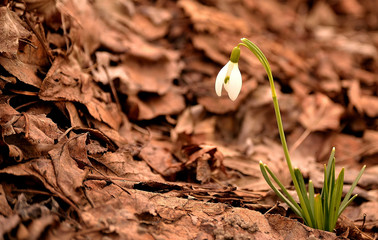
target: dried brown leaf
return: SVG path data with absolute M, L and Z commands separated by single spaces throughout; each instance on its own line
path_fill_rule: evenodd
M 181 94 L 171 91 L 161 96 L 153 95 L 147 96 L 141 99 L 133 96 L 130 96 L 128 101 L 132 104 L 135 104 L 137 108 L 136 110 L 136 116 L 130 115 L 131 118 L 141 120 L 152 119 L 158 116 L 165 115 L 177 114 L 182 111 L 185 107 L 185 99 Z
M 87 107 L 89 114 L 97 120 L 104 122 L 114 129 L 118 129 L 122 121 L 121 113 L 119 111 L 116 104 L 111 101 L 109 94 L 104 92 L 92 82 L 90 76 L 82 72 L 76 62 L 67 60 L 58 57 L 54 62 L 42 84 L 41 89 L 39 93 L 39 97 L 44 100 L 51 101 L 72 101 L 82 103 Z
M 332 26 L 335 25 L 337 20 L 336 15 L 333 10 L 327 2 L 319 1 L 320 2 L 316 2 L 315 6 L 313 7 L 311 11 L 308 15 L 306 19 L 306 25 L 312 28 L 314 28 L 320 25 Z
M 123 65 L 127 83 L 121 82 L 120 90 L 124 93 L 128 94 L 131 93 L 136 93 L 140 91 L 156 93 L 161 95 L 167 93 L 172 86 L 172 80 L 178 77 L 181 71 L 182 67 L 179 61 L 177 52 L 173 51 L 169 51 L 162 48 L 153 47 L 142 42 L 140 44 L 136 43 L 129 47 L 136 48 L 134 52 L 131 52 L 131 56 L 123 60 L 127 63 Z M 141 57 L 143 61 L 132 61 L 136 57 Z
M 0 215 L 0 226 L 2 226 L 0 229 L 0 236 L 3 236 L 9 233 L 15 228 L 18 226 L 21 221 L 21 217 L 18 215 L 12 215 L 8 217 L 3 217 L 5 216 Z
M 6 194 L 5 194 L 3 186 L 0 183 L 0 212 L 1 216 L 9 217 L 13 212 L 12 209 L 9 204 L 6 198 Z M 1 232 L 1 229 L 0 231 Z M 0 234 L 1 236 L 1 233 Z
M 17 58 L 9 58 L 2 56 L 0 56 L 0 65 L 7 71 L 14 76 L 19 80 L 22 82 L 38 88 L 41 86 L 41 79 L 37 76 L 37 72 L 38 66 L 33 65 L 24 63 L 22 62 Z
M 329 60 L 326 58 L 321 58 L 317 67 L 316 72 L 317 76 L 320 80 L 320 89 L 324 92 L 328 93 L 328 94 L 332 93 L 335 94 L 335 93 L 339 94 L 341 90 L 341 85 L 339 77 L 334 68 L 331 64 Z
M 196 105 L 191 107 L 187 107 L 182 114 L 178 117 L 177 122 L 175 128 L 171 132 L 171 138 L 173 142 L 176 142 L 181 134 L 194 137 L 198 136 L 200 138 L 207 138 L 212 139 L 214 136 L 216 124 L 216 116 L 206 116 L 206 111 L 202 105 Z
M 165 177 L 171 177 L 173 176 L 182 169 L 182 168 L 181 164 L 176 161 L 168 150 L 164 148 L 156 146 L 148 145 L 142 149 L 139 155 L 149 166 L 161 175 Z
M 358 80 L 352 80 L 349 84 L 348 92 L 348 96 L 350 100 L 351 105 L 355 107 L 359 113 L 363 113 L 363 109 L 361 99 L 361 91 L 360 84 Z
M 374 118 L 378 116 L 378 97 L 374 96 L 364 95 L 362 95 L 360 100 L 362 108 L 368 117 Z
M 43 16 L 46 23 L 50 26 L 54 27 L 54 29 L 59 29 L 59 28 L 61 24 L 61 20 L 59 12 L 57 6 L 57 2 L 53 0 L 25 0 L 26 6 L 26 10 L 32 12 L 34 11 Z
M 83 170 L 78 167 L 78 163 L 71 157 L 70 141 L 75 141 L 75 138 L 69 140 L 60 147 L 55 148 L 48 152 L 52 160 L 57 185 L 61 191 L 65 194 L 66 197 L 70 199 L 74 202 L 79 203 L 83 200 L 83 197 L 81 189 L 84 179 L 86 175 L 86 171 Z M 81 151 L 86 151 L 85 149 L 81 149 Z
M 367 149 L 365 152 L 365 155 L 370 155 L 377 154 L 378 152 L 378 131 L 372 130 L 365 130 L 362 140 L 363 140 L 364 144 Z
M 62 133 L 54 122 L 43 114 L 39 115 L 34 115 L 25 113 L 22 115 L 14 115 L 4 126 L 5 130 L 3 133 L 5 143 L 8 145 L 9 151 L 9 156 L 17 160 L 27 159 L 40 157 L 42 155 L 46 155 L 49 150 L 53 147 L 55 140 L 57 140 Z
M 318 93 L 309 96 L 303 101 L 302 106 L 303 111 L 299 118 L 300 123 L 309 130 L 314 131 L 323 131 L 329 129 L 335 130 L 339 128 L 340 124 L 341 115 L 343 114 L 344 110 L 342 106 L 338 104 L 334 103 L 326 96 L 320 93 Z
M 152 41 L 160 38 L 167 34 L 169 27 L 168 23 L 158 25 L 153 23 L 149 18 L 150 17 L 143 15 L 145 14 L 135 14 L 133 17 L 133 21 L 132 25 L 138 26 L 139 27 L 135 28 L 136 32 L 138 33 L 146 39 Z M 169 12 L 165 12 L 165 13 L 170 15 L 170 13 Z M 161 11 L 164 12 L 163 8 Z
M 98 162 L 106 166 L 112 173 L 107 175 L 111 175 L 115 174 L 117 176 L 126 178 L 133 181 L 164 181 L 162 177 L 152 172 L 150 167 L 146 164 L 146 162 L 149 164 L 152 160 L 154 166 L 158 166 L 158 160 L 147 157 L 144 155 L 145 151 L 140 154 L 145 161 L 138 161 L 134 160 L 131 154 L 128 150 L 124 148 L 119 148 L 115 153 L 109 152 L 104 154 L 99 158 L 95 158 Z
M 207 32 L 214 33 L 220 30 L 220 29 L 224 29 L 230 32 L 237 33 L 242 33 L 246 35 L 248 34 L 248 24 L 242 19 L 225 12 L 219 11 L 218 9 L 206 6 L 200 3 L 195 1 L 185 0 L 180 0 L 178 3 L 179 6 L 183 8 L 186 14 L 190 16 L 196 30 L 200 32 Z
M 0 38 L 0 53 L 8 53 L 12 56 L 16 56 L 18 50 L 19 44 L 19 40 L 23 38 L 27 38 L 31 33 L 22 25 L 21 19 L 17 16 L 15 12 L 9 10 L 7 7 L 3 6 L 4 7 L 0 7 L 0 33 L 1 31 Z
M 211 157 L 209 154 L 203 154 L 202 156 L 198 158 L 197 162 L 196 171 L 196 180 L 200 182 L 201 183 L 206 183 L 210 181 L 212 176 L 211 172 L 211 168 L 209 164 L 209 159 L 210 161 Z

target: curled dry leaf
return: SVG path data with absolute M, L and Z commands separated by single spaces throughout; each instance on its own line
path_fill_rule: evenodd
M 6 198 L 6 195 L 4 191 L 3 185 L 0 185 L 0 212 L 1 216 L 3 216 L 7 217 L 12 215 L 13 211 L 8 202 Z M 1 223 L 1 219 L 0 221 Z
M 177 162 L 177 161 L 168 150 L 162 147 L 148 145 L 142 149 L 139 155 L 149 166 L 164 177 L 173 178 L 175 177 L 175 174 L 179 172 L 182 168 L 181 164 Z
M 24 83 L 28 84 L 37 88 L 41 87 L 41 80 L 37 75 L 37 71 L 38 67 L 37 66 L 21 62 L 18 58 L 9 58 L 2 56 L 0 56 L 0 65 L 4 67 L 5 70 L 14 76 L 19 80 Z
M 9 10 L 7 7 L 3 6 L 4 7 L 0 7 L 0 33 L 1 31 L 0 38 L 0 53 L 9 53 L 12 57 L 16 56 L 18 50 L 19 44 L 19 40 L 23 38 L 27 38 L 31 33 L 23 26 L 20 18 L 14 12 Z
M 63 5 L 59 2 L 52 0 L 25 0 L 26 8 L 27 11 L 31 12 L 35 11 L 36 12 L 41 16 L 43 17 L 45 23 L 51 27 L 56 30 L 58 30 L 61 24 L 61 20 L 62 20 L 59 9 L 58 5 Z
M 361 97 L 361 101 L 362 107 L 367 116 L 374 118 L 378 117 L 378 97 L 366 95 Z
M 15 110 L 6 104 L 2 104 L 3 106 L 0 115 L 5 122 L 0 122 L 0 127 L 3 129 L 2 134 L 2 138 L 5 144 L 8 146 L 9 156 L 17 160 L 29 159 L 39 157 L 42 155 L 47 155 L 47 152 L 52 149 L 55 142 L 60 136 L 62 133 L 55 123 L 51 119 L 46 117 L 46 115 L 42 114 L 35 115 L 26 113 L 20 114 Z
M 118 129 L 122 120 L 121 114 L 118 109 L 115 103 L 112 103 L 109 95 L 103 92 L 94 84 L 89 75 L 82 72 L 76 61 L 67 60 L 62 58 L 57 58 L 47 74 L 42 84 L 39 94 L 40 98 L 47 101 L 72 101 L 81 103 L 85 105 L 90 115 L 97 120 L 104 122 L 114 129 Z
M 199 145 L 193 144 L 195 145 L 191 145 L 183 146 L 182 150 L 183 154 L 183 158 L 185 170 L 189 175 L 194 174 L 197 181 L 204 183 L 209 182 L 211 178 L 215 175 L 219 175 L 225 172 L 223 161 L 223 155 L 215 146 L 205 145 Z
M 130 151 L 124 148 L 120 148 L 114 153 L 110 152 L 104 153 L 101 157 L 97 157 L 93 156 L 99 163 L 106 166 L 112 173 L 107 173 L 108 176 L 114 174 L 119 177 L 123 177 L 133 181 L 164 181 L 160 175 L 153 173 L 150 167 L 155 170 L 155 168 L 158 167 L 157 172 L 160 173 L 161 167 L 159 163 L 165 164 L 148 156 L 148 152 L 146 155 L 146 149 L 143 153 L 142 149 L 141 157 L 146 161 L 135 161 L 132 156 Z M 156 156 L 161 156 L 156 152 L 155 150 Z
M 179 116 L 175 128 L 171 130 L 171 138 L 173 142 L 177 142 L 181 134 L 191 137 L 194 142 L 193 138 L 197 137 L 201 139 L 195 142 L 202 141 L 202 139 L 212 139 L 214 137 L 216 122 L 216 116 L 207 116 L 205 108 L 201 105 L 196 105 L 191 107 L 187 107 Z
M 123 66 L 128 77 L 126 86 L 121 86 L 121 90 L 125 89 L 125 93 L 135 93 L 135 90 L 139 91 L 156 93 L 161 95 L 167 93 L 172 87 L 172 80 L 178 77 L 182 68 L 178 58 L 179 56 L 177 52 L 165 50 L 164 48 L 159 48 L 143 42 L 137 43 L 129 46 L 136 49 L 131 51 L 131 56 L 124 59 L 125 63 Z M 131 61 L 136 58 L 134 57 L 141 58 L 141 61 Z M 134 90 L 133 92 L 129 90 Z
M 221 29 L 225 29 L 231 32 L 236 32 L 240 33 L 247 34 L 246 32 L 249 28 L 247 23 L 243 20 L 228 13 L 220 11 L 216 9 L 203 5 L 199 2 L 187 0 L 180 0 L 178 3 L 180 7 L 182 7 L 187 15 L 189 15 L 191 19 L 194 24 L 196 30 L 200 32 L 206 32 L 215 33 Z
M 353 80 L 348 82 L 348 95 L 350 102 L 351 105 L 356 108 L 359 113 L 361 113 L 363 112 L 363 108 L 361 98 L 361 91 L 360 84 L 358 80 Z
M 326 96 L 320 93 L 318 93 L 309 96 L 303 101 L 302 106 L 303 112 L 300 114 L 299 119 L 300 123 L 306 128 L 312 131 L 323 131 L 328 129 L 335 130 L 339 128 L 340 124 L 341 115 L 343 114 L 344 110 L 342 106 L 338 104 L 334 103 Z
M 129 117 L 133 119 L 143 120 L 152 119 L 158 116 L 165 115 L 177 114 L 181 112 L 185 107 L 185 101 L 184 97 L 180 94 L 173 91 L 171 91 L 161 96 L 151 94 L 143 98 L 138 98 L 134 96 L 130 96 L 128 100 L 129 104 L 133 104 L 135 107 L 132 113 L 129 113 Z
M 70 199 L 74 202 L 79 203 L 83 201 L 83 194 L 81 188 L 85 177 L 87 173 L 82 169 L 78 168 L 78 163 L 71 157 L 71 153 L 75 147 L 79 147 L 74 144 L 70 144 L 70 141 L 76 141 L 76 139 L 74 138 L 65 143 L 64 143 L 61 148 L 55 148 L 49 152 L 51 158 L 57 185 L 59 189 L 66 197 Z M 81 148 L 80 151 L 86 151 L 86 149 Z M 74 151 L 77 152 L 77 150 Z

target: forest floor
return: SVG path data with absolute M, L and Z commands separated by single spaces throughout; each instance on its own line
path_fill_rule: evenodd
M 0 239 L 377 239 L 378 209 L 378 0 L 301 1 L 297 0 L 203 0 L 199 1 L 183 0 L 118 0 L 114 1 L 86 0 L 30 0 L 18 1 L 4 0 L 0 7 Z M 317 193 L 322 188 L 323 169 L 332 148 L 336 147 L 336 172 L 345 167 L 345 194 L 363 165 L 368 165 L 356 189 L 358 196 L 342 215 L 333 233 L 308 228 L 274 194 L 260 174 L 259 161 L 266 163 L 287 187 L 291 181 L 280 143 L 267 75 L 260 62 L 246 48 L 242 48 L 239 66 L 243 80 L 242 92 L 234 103 L 225 93 L 219 98 L 214 91 L 215 78 L 242 37 L 248 38 L 262 49 L 271 65 L 293 165 L 300 168 L 306 180 L 312 179 Z

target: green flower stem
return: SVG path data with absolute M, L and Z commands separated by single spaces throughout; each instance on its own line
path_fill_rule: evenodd
M 342 202 L 341 203 L 344 177 L 344 169 L 342 169 L 337 178 L 335 172 L 335 148 L 332 149 L 329 160 L 327 165 L 324 165 L 324 180 L 321 194 L 315 194 L 313 182 L 310 180 L 308 186 L 308 192 L 302 175 L 299 169 L 293 169 L 285 136 L 277 97 L 272 73 L 269 63 L 264 55 L 257 46 L 246 38 L 242 38 L 240 43 L 234 49 L 232 55 L 234 59 L 238 58 L 240 54 L 239 46 L 245 46 L 254 54 L 263 65 L 268 76 L 279 133 L 287 165 L 297 194 L 299 199 L 299 205 L 288 192 L 284 186 L 267 165 L 260 162 L 260 169 L 266 182 L 281 199 L 288 204 L 293 211 L 304 220 L 305 224 L 311 227 L 321 229 L 332 232 L 335 227 L 337 220 L 340 215 L 349 204 L 357 195 L 351 196 L 352 193 L 367 166 L 363 167 Z M 278 185 L 281 191 L 274 185 L 271 179 Z
M 262 52 L 256 45 L 246 38 L 242 38 L 241 41 L 244 43 L 239 43 L 238 46 L 241 45 L 247 47 L 258 59 L 263 65 L 268 76 L 269 81 L 270 85 L 274 108 L 278 127 L 280 138 L 282 145 L 284 153 L 285 158 L 292 178 L 296 189 L 299 190 L 299 187 L 297 182 L 295 176 L 290 157 L 285 136 L 278 102 L 273 77 L 269 63 L 265 56 Z
M 246 38 L 242 38 L 241 41 L 244 43 L 239 43 L 238 45 L 247 47 L 258 59 L 262 64 L 268 76 L 269 81 L 270 85 L 273 102 L 277 123 L 279 134 L 285 157 L 293 183 L 301 203 L 302 209 L 302 215 L 305 221 L 308 225 L 313 226 L 314 217 L 312 215 L 306 207 L 306 199 L 308 199 L 307 195 L 303 195 L 306 191 L 306 189 L 299 185 L 291 161 L 284 132 L 277 96 L 274 84 L 273 76 L 271 70 L 269 63 L 265 56 L 262 52 L 256 45 Z

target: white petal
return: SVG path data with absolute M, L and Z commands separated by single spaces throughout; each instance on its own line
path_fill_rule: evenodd
M 224 83 L 224 79 L 225 80 L 228 67 L 228 66 L 230 63 L 230 61 L 221 69 L 216 78 L 215 87 L 216 94 L 221 97 L 222 87 Z
M 231 73 L 229 82 L 227 88 L 225 85 L 225 89 L 227 90 L 229 96 L 232 101 L 235 101 L 239 94 L 241 90 L 242 84 L 242 80 L 240 70 L 238 69 L 238 65 L 236 62 Z
M 229 62 L 229 65 L 227 69 L 226 78 L 228 75 L 229 79 L 231 76 L 230 76 L 232 71 L 235 66 L 235 63 L 231 62 Z M 228 92 L 229 87 L 230 85 L 229 86 L 230 81 L 226 81 L 228 82 L 224 84 L 224 87 L 227 92 Z M 237 67 L 237 64 L 236 65 Z

